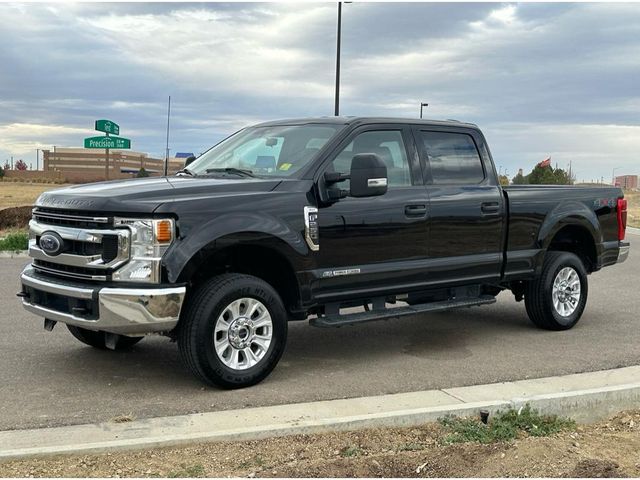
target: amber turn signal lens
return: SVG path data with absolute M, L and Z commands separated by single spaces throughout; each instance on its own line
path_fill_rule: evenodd
M 172 238 L 172 223 L 168 220 L 160 220 L 155 223 L 155 230 L 156 238 L 157 242 L 162 243 L 166 243 L 171 242 Z

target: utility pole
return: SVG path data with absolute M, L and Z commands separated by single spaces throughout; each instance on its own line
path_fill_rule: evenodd
M 424 118 L 423 117 L 423 107 L 426 107 L 430 104 L 426 103 L 422 103 L 421 101 L 420 108 L 420 119 Z
M 334 115 L 339 117 L 339 105 L 340 83 L 340 67 L 341 45 L 341 30 L 342 2 L 338 2 L 338 11 L 337 34 L 336 59 L 336 70 L 335 93 L 335 102 Z
M 39 150 L 41 149 L 36 149 L 36 170 L 39 170 Z
M 164 170 L 164 176 L 168 175 L 169 150 L 169 138 L 170 118 L 171 96 L 169 96 L 168 99 L 168 110 L 167 119 L 166 142 L 166 152 Z

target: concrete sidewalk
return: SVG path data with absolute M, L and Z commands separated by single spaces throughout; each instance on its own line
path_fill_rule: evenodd
M 545 413 L 553 413 L 568 416 L 582 422 L 594 421 L 621 410 L 640 407 L 640 365 L 618 369 L 530 380 L 389 395 L 235 410 L 139 420 L 126 423 L 104 423 L 43 429 L 8 431 L 0 432 L 0 460 L 68 453 L 83 453 L 168 446 L 204 441 L 245 440 L 288 435 L 389 426 L 409 426 L 433 421 L 446 415 L 468 416 L 477 414 L 481 408 L 493 412 L 511 407 L 518 408 L 528 403 Z

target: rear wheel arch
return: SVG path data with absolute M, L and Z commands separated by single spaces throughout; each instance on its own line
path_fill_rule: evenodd
M 560 225 L 549 239 L 546 245 L 545 251 L 568 252 L 573 253 L 579 257 L 588 273 L 596 271 L 598 263 L 598 256 L 595 238 L 591 229 L 580 223 L 566 223 Z

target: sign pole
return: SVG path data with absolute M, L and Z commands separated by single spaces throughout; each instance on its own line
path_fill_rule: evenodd
M 106 148 L 105 151 L 105 174 L 106 180 L 109 180 L 109 148 Z M 109 133 L 105 133 L 106 137 L 109 137 Z

